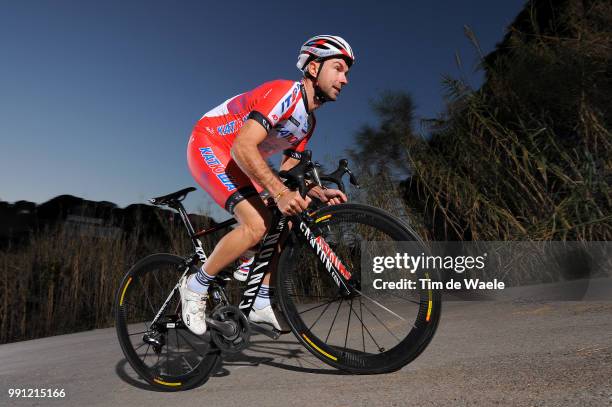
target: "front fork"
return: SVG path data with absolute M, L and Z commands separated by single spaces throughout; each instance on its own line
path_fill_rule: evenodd
M 344 297 L 349 298 L 358 295 L 358 290 L 355 284 L 358 283 L 339 257 L 324 239 L 320 233 L 314 233 L 309 225 L 315 224 L 320 221 L 325 221 L 328 215 L 325 215 L 315 220 L 309 215 L 303 215 L 294 217 L 297 226 L 296 233 L 303 242 L 310 248 L 320 261 L 327 272 L 338 287 Z

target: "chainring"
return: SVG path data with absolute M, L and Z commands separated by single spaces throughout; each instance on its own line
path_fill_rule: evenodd
M 238 307 L 231 305 L 219 305 L 213 309 L 211 317 L 216 320 L 222 322 L 234 322 L 238 328 L 236 333 L 232 337 L 227 337 L 215 330 L 211 330 L 211 336 L 215 344 L 221 351 L 229 353 L 237 353 L 243 350 L 249 345 L 250 333 L 250 326 L 247 317 L 242 313 Z

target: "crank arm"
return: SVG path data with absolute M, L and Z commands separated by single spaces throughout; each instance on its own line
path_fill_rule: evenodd
M 230 337 L 235 336 L 238 332 L 237 327 L 235 323 L 228 321 L 227 322 L 219 321 L 209 317 L 206 317 L 206 324 L 217 331 L 219 331 L 223 336 Z
M 275 329 L 274 328 L 270 329 L 264 327 L 260 324 L 250 323 L 250 328 L 252 332 L 255 332 L 266 336 L 274 340 L 276 340 L 280 337 L 281 333 Z

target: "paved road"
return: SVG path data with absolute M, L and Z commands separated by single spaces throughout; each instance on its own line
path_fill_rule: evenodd
M 284 335 L 276 342 L 257 334 L 251 348 L 239 356 L 226 359 L 216 374 L 203 386 L 187 392 L 165 393 L 155 391 L 139 381 L 124 359 L 116 339 L 114 329 L 106 329 L 10 344 L 0 346 L 0 405 L 28 406 L 33 405 L 83 406 L 134 405 L 161 406 L 231 406 L 238 405 L 259 406 L 314 405 L 337 406 L 495 406 L 612 406 L 612 302 L 541 302 L 515 301 L 446 302 L 438 332 L 428 349 L 414 362 L 397 373 L 374 376 L 351 376 L 329 369 L 299 346 L 292 335 Z M 31 388 L 64 388 L 66 393 L 65 399 L 8 399 L 7 389 L 12 387 Z

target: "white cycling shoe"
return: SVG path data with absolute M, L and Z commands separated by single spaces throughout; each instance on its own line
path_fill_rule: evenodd
M 283 315 L 280 311 L 276 310 L 270 305 L 261 309 L 256 309 L 254 306 L 249 315 L 249 321 L 256 323 L 262 323 L 266 324 L 271 325 L 277 330 L 284 333 L 290 332 L 291 330 L 285 319 Z
M 179 290 L 181 298 L 182 312 L 182 319 L 184 323 L 190 331 L 197 335 L 203 335 L 207 329 L 205 318 L 207 294 L 200 294 L 190 290 L 187 286 L 187 276 L 182 278 Z

